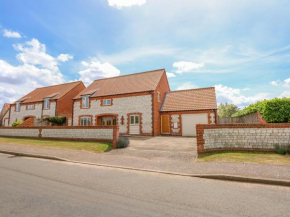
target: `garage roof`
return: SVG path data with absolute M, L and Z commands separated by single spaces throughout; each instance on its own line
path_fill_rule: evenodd
M 209 87 L 207 88 L 202 88 L 185 90 L 173 91 L 167 93 L 163 102 L 163 104 L 160 110 L 160 111 L 164 112 L 173 111 L 185 111 L 202 110 L 206 110 L 217 109 L 217 103 L 216 99 L 215 88 L 213 87 Z

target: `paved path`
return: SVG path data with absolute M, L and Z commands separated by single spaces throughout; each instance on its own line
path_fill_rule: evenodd
M 65 216 L 72 217 L 76 216 L 121 217 L 141 217 L 145 216 L 152 217 L 181 217 L 218 216 L 222 217 L 233 216 L 257 216 L 270 217 L 274 216 L 285 217 L 289 215 L 290 188 L 273 186 L 218 181 L 158 174 L 80 165 L 61 162 L 9 156 L 0 154 L 0 216 L 20 217 L 25 216 L 34 217 L 38 216 L 47 217 Z
M 96 154 L 89 152 L 60 149 L 44 148 L 28 146 L 0 144 L 0 150 L 12 151 L 17 152 L 35 154 L 58 157 L 59 158 L 64 158 L 73 161 L 79 161 L 100 164 L 105 164 L 115 166 L 132 167 L 137 169 L 156 170 L 175 173 L 198 174 L 219 174 L 240 176 L 258 178 L 269 179 L 290 180 L 290 167 L 288 166 L 241 163 L 227 163 L 201 162 L 195 163 L 195 155 L 188 154 L 183 152 L 175 153 L 168 151 L 157 151 L 143 150 L 125 149 L 113 150 L 109 152 L 101 154 Z

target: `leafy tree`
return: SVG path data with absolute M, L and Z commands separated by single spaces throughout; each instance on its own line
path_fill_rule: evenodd
M 218 107 L 218 116 L 221 117 L 230 117 L 235 113 L 239 111 L 239 109 L 236 105 L 232 104 L 224 103 L 226 104 L 221 103 Z

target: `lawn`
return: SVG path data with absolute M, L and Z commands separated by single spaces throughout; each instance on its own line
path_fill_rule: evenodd
M 235 162 L 252 163 L 265 164 L 286 165 L 290 165 L 290 155 L 281 155 L 274 153 L 262 153 L 242 152 L 220 152 L 218 153 L 208 153 L 198 156 L 197 161 L 198 162 Z
M 28 139 L 16 138 L 8 138 L 0 137 L 0 143 L 4 144 L 21 145 L 31 146 L 44 147 L 55 148 L 62 149 L 66 149 L 81 150 L 88 151 L 96 153 L 101 153 L 109 150 L 113 147 L 110 143 L 92 142 L 85 142 L 69 141 L 49 140 Z

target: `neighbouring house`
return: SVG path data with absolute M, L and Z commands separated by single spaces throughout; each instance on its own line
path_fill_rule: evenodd
M 147 135 L 155 136 L 160 134 L 191 136 L 195 136 L 195 125 L 199 123 L 216 123 L 217 106 L 215 92 L 215 88 L 203 88 L 194 90 L 178 91 L 170 91 L 170 89 L 165 69 L 150 71 L 115 77 L 96 80 L 74 98 L 73 121 L 73 126 L 102 126 L 119 125 L 120 134 Z
M 0 115 L 0 126 L 5 126 L 5 124 L 8 124 L 9 118 L 9 112 L 10 104 L 6 103 L 5 103 L 2 108 Z
M 39 124 L 39 120 L 46 117 L 62 116 L 67 118 L 67 125 L 71 125 L 72 116 L 73 108 L 73 103 L 72 99 L 83 90 L 86 88 L 81 80 L 74 82 L 51 86 L 38 88 L 26 95 L 10 105 L 8 126 L 11 126 L 13 122 L 23 120 L 23 126 L 35 126 Z

